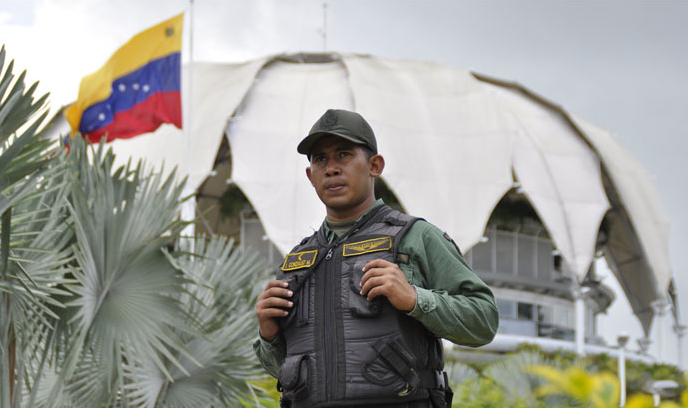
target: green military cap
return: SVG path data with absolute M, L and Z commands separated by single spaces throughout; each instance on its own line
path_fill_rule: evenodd
M 313 126 L 308 135 L 299 144 L 297 148 L 298 153 L 308 155 L 314 143 L 323 136 L 332 135 L 346 139 L 354 143 L 367 146 L 377 155 L 377 142 L 373 130 L 366 120 L 358 113 L 340 109 L 328 109 Z

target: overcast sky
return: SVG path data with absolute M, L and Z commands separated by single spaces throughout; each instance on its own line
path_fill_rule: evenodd
M 684 323 L 688 315 L 688 259 L 684 255 L 688 240 L 688 1 L 531 1 L 329 0 L 327 10 L 327 50 L 369 54 L 387 57 L 432 60 L 519 83 L 577 115 L 617 134 L 620 140 L 656 177 L 657 187 L 671 224 L 670 248 L 672 264 L 682 296 Z M 51 92 L 51 106 L 55 109 L 76 99 L 80 78 L 99 68 L 116 48 L 137 32 L 189 8 L 186 0 L 0 0 L 0 39 L 20 68 L 29 68 L 29 79 L 41 81 L 41 90 Z M 195 60 L 237 62 L 282 52 L 323 51 L 323 2 L 306 0 L 196 0 L 194 6 L 194 56 Z

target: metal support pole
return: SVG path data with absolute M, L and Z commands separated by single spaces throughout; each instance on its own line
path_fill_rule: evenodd
M 626 401 L 626 384 L 625 361 L 625 347 L 629 339 L 629 335 L 625 333 L 620 333 L 617 337 L 618 344 L 619 348 L 618 359 L 618 373 L 619 377 L 620 391 L 619 406 L 624 408 Z
M 576 353 L 580 356 L 585 356 L 585 305 L 582 287 L 577 285 L 574 289 L 575 303 L 575 345 Z
M 323 3 L 323 29 L 322 33 L 323 41 L 323 52 L 327 52 L 327 3 Z
M 685 370 L 688 365 L 685 361 L 685 357 L 684 352 L 683 343 L 686 333 L 688 329 L 688 326 L 678 323 L 673 326 L 675 332 L 677 336 L 677 341 L 678 367 Z
M 193 33 L 193 9 L 194 1 L 190 0 L 188 9 L 189 31 L 189 61 L 187 69 L 188 81 L 187 98 L 186 115 L 184 124 L 186 141 L 186 154 L 185 173 L 190 174 L 191 155 L 193 146 L 192 142 L 193 130 L 193 106 L 194 102 L 193 97 Z M 193 253 L 195 249 L 195 224 L 192 222 L 186 226 L 182 232 L 183 238 L 180 243 L 183 249 Z M 196 196 L 190 198 L 181 205 L 181 219 L 184 221 L 193 221 L 196 217 Z M 184 188 L 182 195 L 187 197 L 196 193 L 195 186 L 191 186 L 187 184 Z
M 666 313 L 670 308 L 670 304 L 664 299 L 659 299 L 651 303 L 655 316 L 655 324 L 657 328 L 656 332 L 657 356 L 657 360 L 660 362 L 666 362 L 665 355 L 666 355 L 665 334 L 665 325 L 666 325 L 664 317 Z
M 620 347 L 618 361 L 618 366 L 620 386 L 620 401 L 619 403 L 620 407 L 624 407 L 626 398 L 626 385 L 625 362 L 625 347 Z

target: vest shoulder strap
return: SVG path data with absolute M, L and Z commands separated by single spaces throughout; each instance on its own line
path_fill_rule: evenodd
M 416 217 L 402 213 L 396 210 L 390 209 L 391 210 L 387 215 L 384 220 L 386 223 L 397 226 L 402 226 L 401 230 L 395 235 L 393 243 L 393 252 L 395 260 L 402 260 L 402 263 L 408 263 L 408 254 L 399 254 L 398 249 L 403 238 L 416 221 L 425 220 L 422 218 Z
M 312 234 L 312 235 L 304 237 L 300 242 L 300 243 L 295 246 L 289 251 L 290 253 L 297 252 L 301 248 L 305 247 L 306 246 L 313 246 L 308 244 L 316 237 L 317 231 Z

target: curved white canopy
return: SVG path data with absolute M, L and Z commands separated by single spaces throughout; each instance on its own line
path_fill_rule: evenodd
M 651 302 L 665 296 L 672 279 L 672 275 L 668 251 L 669 223 L 660 201 L 652 175 L 626 150 L 611 133 L 577 117 L 573 117 L 574 123 L 579 126 L 587 140 L 593 145 L 603 163 L 610 180 L 608 190 L 614 204 L 614 210 L 610 214 L 611 230 L 605 250 L 605 256 L 615 273 L 627 296 L 634 311 L 639 317 L 646 333 L 649 329 L 653 314 Z
M 448 231 L 465 251 L 479 241 L 493 208 L 517 181 L 539 215 L 566 263 L 581 281 L 592 262 L 600 224 L 607 211 L 613 225 L 606 253 L 636 312 L 647 329 L 652 317 L 643 313 L 651 301 L 665 296 L 671 277 L 668 256 L 668 225 L 652 179 L 611 134 L 578 118 L 572 118 L 560 108 L 516 85 L 478 76 L 466 70 L 430 62 L 385 59 L 370 56 L 326 54 L 268 58 L 241 64 L 193 64 L 193 100 L 192 125 L 192 143 L 188 156 L 183 132 L 167 125 L 153 134 L 113 143 L 119 157 L 145 157 L 152 164 L 176 165 L 189 176 L 190 186 L 198 186 L 209 173 L 224 131 L 229 135 L 233 169 L 232 178 L 250 200 L 272 242 L 284 253 L 318 227 L 326 213 L 305 177 L 306 158 L 296 153 L 296 146 L 325 109 L 334 107 L 357 110 L 370 122 L 378 138 L 379 148 L 387 163 L 383 177 L 408 212 L 425 218 Z M 184 84 L 184 96 L 188 98 L 188 84 Z
M 358 111 L 368 118 L 380 141 L 381 151 L 388 156 L 389 167 L 383 175 L 409 213 L 423 215 L 447 230 L 462 247 L 467 249 L 479 242 L 493 208 L 514 183 L 512 170 L 549 232 L 557 247 L 579 280 L 585 278 L 594 255 L 596 238 L 602 218 L 609 207 L 600 179 L 599 160 L 563 118 L 540 104 L 510 90 L 479 81 L 468 71 L 427 62 L 382 60 L 368 57 L 350 56 L 344 58 Z

